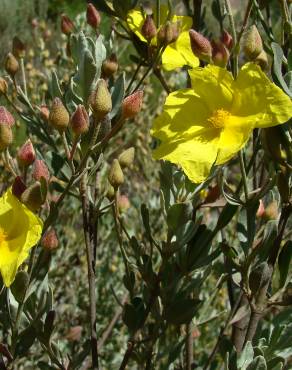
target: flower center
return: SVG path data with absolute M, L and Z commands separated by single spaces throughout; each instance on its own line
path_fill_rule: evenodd
M 0 247 L 3 241 L 4 242 L 6 238 L 6 235 L 3 229 L 0 227 Z
M 217 110 L 216 110 L 210 118 L 208 118 L 208 121 L 216 128 L 221 128 L 225 127 L 227 122 L 228 122 L 230 115 L 231 114 L 227 111 L 221 108 Z

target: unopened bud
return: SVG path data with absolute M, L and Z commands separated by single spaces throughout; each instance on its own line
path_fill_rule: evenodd
M 256 215 L 259 219 L 260 218 L 264 217 L 265 213 L 265 209 L 264 204 L 262 200 L 263 199 L 260 199 L 259 204 L 258 211 L 257 209 Z
M 142 35 L 149 41 L 156 36 L 157 32 L 157 31 L 154 20 L 153 19 L 151 15 L 146 15 L 146 18 L 142 26 L 141 31 Z
M 36 156 L 34 148 L 32 143 L 30 139 L 28 139 L 19 150 L 17 154 L 17 158 L 18 162 L 21 166 L 26 167 L 30 166 L 35 160 Z
M 124 175 L 118 160 L 116 159 L 115 158 L 111 166 L 108 176 L 109 183 L 112 185 L 115 190 L 119 188 L 118 187 L 124 183 Z
M 5 79 L 1 77 L 0 78 L 0 97 L 3 93 L 3 95 L 6 95 L 8 90 L 8 85 Z
M 90 105 L 92 110 L 95 117 L 99 120 L 103 119 L 112 109 L 112 102 L 111 95 L 108 89 L 106 81 L 103 79 L 99 79 L 96 86 L 95 90 L 92 93 L 90 97 Z
M 212 45 L 212 60 L 215 65 L 221 67 L 221 68 L 225 68 L 228 62 L 230 57 L 230 53 L 226 46 L 223 43 L 219 42 L 213 42 Z
M 125 98 L 122 104 L 122 117 L 125 119 L 133 118 L 141 111 L 143 100 L 143 92 L 142 90 L 138 90 Z
M 243 47 L 244 52 L 246 57 L 250 60 L 254 60 L 263 50 L 263 46 L 261 37 L 256 26 L 254 25 L 249 28 L 249 29 L 246 33 L 244 38 Z
M 110 201 L 114 200 L 115 196 L 115 190 L 111 184 L 109 183 L 108 182 L 106 196 Z
M 225 30 L 223 30 L 221 38 L 221 41 L 229 51 L 233 46 L 233 39 L 231 35 Z
M 22 193 L 21 198 L 22 203 L 24 203 L 31 211 L 35 212 L 39 210 L 46 200 L 42 192 L 42 188 L 40 182 L 37 181 L 29 187 Z
M 204 204 L 205 203 L 212 203 L 216 201 L 220 196 L 221 193 L 220 188 L 218 185 L 212 186 L 214 187 L 209 188 L 206 196 Z
M 167 21 L 165 25 L 161 26 L 157 34 L 157 38 L 160 44 L 165 46 L 170 44 L 176 41 L 179 35 L 177 23 L 172 23 L 168 21 Z
M 78 105 L 75 111 L 71 117 L 71 121 L 70 121 L 72 129 L 72 130 L 76 136 L 78 136 L 87 132 L 89 128 L 89 117 L 87 112 L 84 106 L 82 105 Z
M 272 201 L 266 208 L 265 210 L 265 214 L 264 215 L 267 220 L 277 220 L 278 216 L 278 205 L 276 201 Z
M 109 58 L 104 61 L 102 65 L 102 75 L 108 78 L 110 77 L 117 72 L 118 68 L 118 64 L 116 55 L 114 54 L 112 54 Z
M 122 152 L 118 158 L 118 160 L 122 168 L 126 167 L 130 167 L 133 163 L 135 155 L 135 148 L 133 147 L 131 147 L 129 148 L 123 152 Z
M 60 99 L 59 98 L 55 98 L 52 105 L 49 116 L 49 123 L 50 125 L 61 133 L 65 131 L 68 126 L 70 118 L 67 110 Z
M 269 65 L 267 53 L 263 50 L 262 50 L 260 54 L 256 57 L 254 61 L 258 64 L 263 71 L 265 71 L 267 70 Z
M 22 302 L 29 283 L 29 276 L 27 272 L 22 270 L 23 271 L 18 271 L 12 285 L 11 284 L 11 288 L 10 288 L 13 295 L 17 302 Z
M 14 37 L 13 39 L 12 50 L 13 55 L 17 58 L 24 58 L 25 54 L 25 45 L 18 37 Z
M 64 13 L 61 17 L 61 30 L 64 34 L 68 36 L 69 35 L 74 32 L 74 28 L 75 28 L 74 24 L 70 18 L 66 15 Z
M 5 64 L 5 69 L 9 75 L 13 78 L 14 78 L 15 74 L 18 72 L 19 68 L 19 64 L 17 60 L 13 54 L 12 53 L 8 53 L 6 57 Z
M 212 57 L 212 46 L 209 40 L 205 37 L 196 31 L 192 29 L 189 31 L 191 46 L 192 50 L 195 56 L 196 56 L 200 59 L 205 61 L 209 63 L 211 61 Z
M 26 187 L 20 176 L 17 176 L 14 181 L 12 185 L 12 194 L 18 198 L 19 200 L 22 194 L 26 189 Z
M 82 326 L 73 326 L 75 327 L 71 327 L 66 337 L 67 340 L 72 342 L 80 340 L 82 335 L 82 330 L 83 330 Z
M 0 123 L 0 151 L 4 150 L 10 146 L 12 144 L 13 140 L 13 135 L 11 127 L 9 125 L 3 124 Z
M 48 122 L 49 118 L 50 111 L 49 110 L 47 106 L 45 105 L 41 105 L 40 110 L 40 114 L 42 119 L 46 122 Z
M 48 182 L 50 178 L 50 174 L 48 168 L 44 162 L 43 160 L 37 160 L 39 159 L 35 160 L 33 172 L 33 177 L 36 181 L 40 181 L 42 177 L 43 178 Z
M 0 106 L 0 124 L 7 125 L 10 127 L 12 127 L 14 125 L 15 121 L 13 116 L 4 106 Z
M 44 249 L 51 251 L 57 249 L 59 245 L 59 241 L 55 230 L 54 229 L 50 229 L 46 231 L 41 240 L 41 244 Z
M 98 11 L 92 3 L 88 3 L 87 6 L 87 11 L 86 16 L 87 22 L 92 28 L 97 29 L 98 29 L 100 25 L 101 19 L 100 13 Z
M 118 207 L 120 212 L 122 213 L 127 211 L 130 207 L 130 203 L 129 198 L 125 195 L 119 195 L 118 198 Z

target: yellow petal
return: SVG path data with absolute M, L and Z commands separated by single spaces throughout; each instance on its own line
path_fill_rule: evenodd
M 14 280 L 18 268 L 25 260 L 28 256 L 29 251 L 40 239 L 43 226 L 42 221 L 16 198 L 12 193 L 10 188 L 0 199 L 0 227 L 5 236 L 4 240 L 0 241 L 0 271 L 6 286 L 9 287 Z
M 231 73 L 225 69 L 212 65 L 208 65 L 207 67 L 203 68 L 198 67 L 189 71 L 190 79 L 191 77 L 192 86 L 195 91 L 202 99 L 208 106 L 211 111 L 213 112 L 219 109 L 223 109 L 229 111 L 232 105 L 234 85 L 234 81 Z
M 235 87 L 234 101 L 231 111 L 233 115 L 237 117 L 236 123 L 244 127 L 257 127 L 261 128 L 273 126 L 286 122 L 292 117 L 292 103 L 290 98 L 278 87 L 268 79 L 268 78 L 256 64 L 250 63 L 246 63 L 241 69 L 234 85 Z
M 141 41 L 147 42 L 147 41 L 144 37 L 141 32 L 141 29 L 144 23 L 145 19 L 141 11 L 133 9 L 133 10 L 130 11 L 127 16 L 127 23 L 131 31 L 137 35 Z
M 203 181 L 207 178 L 216 159 L 218 150 L 217 147 L 218 138 L 216 129 L 203 129 L 200 134 L 196 134 L 191 137 L 182 137 L 176 140 L 164 142 L 154 151 L 153 155 L 155 159 L 162 159 L 167 160 L 182 167 L 184 172 L 190 180 L 196 183 L 199 183 Z

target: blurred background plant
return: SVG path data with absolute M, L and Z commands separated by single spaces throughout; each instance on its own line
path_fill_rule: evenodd
M 0 95 L 0 104 L 12 113 L 16 121 L 13 128 L 14 140 L 0 161 L 0 194 L 13 184 L 15 189 L 31 189 L 38 183 L 41 196 L 39 208 L 47 232 L 27 263 L 22 266 L 10 290 L 0 284 L 0 364 L 3 369 L 208 369 L 290 369 L 292 360 L 291 285 L 291 129 L 289 125 L 256 131 L 244 154 L 244 165 L 247 171 L 250 201 L 246 203 L 242 194 L 242 179 L 238 159 L 234 158 L 223 170 L 215 170 L 205 183 L 194 185 L 172 164 L 152 160 L 151 150 L 158 144 L 151 138 L 150 129 L 154 119 L 160 112 L 168 92 L 188 86 L 186 67 L 171 72 L 161 69 L 160 63 L 152 63 L 152 49 L 139 40 L 125 24 L 126 13 L 146 2 L 98 0 L 92 3 L 100 10 L 101 24 L 94 27 L 86 22 L 86 4 L 82 1 L 0 1 L 1 71 L 9 89 Z M 265 53 L 257 61 L 287 94 L 291 94 L 291 5 L 285 1 L 252 1 L 232 1 L 232 8 L 238 36 L 246 39 L 250 25 L 256 25 Z M 176 14 L 192 15 L 194 28 L 210 40 L 220 38 L 223 28 L 231 32 L 228 1 L 185 1 L 161 2 L 170 5 Z M 92 102 L 98 99 L 98 82 L 100 77 L 106 81 L 111 95 L 111 106 L 102 118 Z M 22 146 L 29 137 L 32 141 L 36 159 L 26 167 L 20 159 Z M 132 106 L 127 120 L 123 117 L 125 98 L 143 87 L 143 100 Z M 8 52 L 13 52 L 13 45 L 21 51 L 15 56 L 19 64 L 15 76 L 4 68 Z M 61 107 L 65 129 L 58 127 L 51 112 L 58 112 Z M 227 61 L 229 70 L 240 49 L 233 48 Z M 254 316 L 258 316 L 256 333 L 248 329 Z M 239 56 L 241 64 L 248 59 L 242 44 Z M 80 128 L 80 119 L 90 133 L 73 131 Z M 95 281 L 96 297 L 87 287 Z M 159 1 L 152 1 L 150 7 L 162 6 Z M 264 295 L 263 308 L 256 300 Z M 77 116 L 75 129 L 73 115 L 79 109 Z M 80 104 L 91 117 L 89 121 Z M 95 91 L 94 99 L 90 98 L 91 90 Z M 268 274 L 272 264 L 273 278 Z

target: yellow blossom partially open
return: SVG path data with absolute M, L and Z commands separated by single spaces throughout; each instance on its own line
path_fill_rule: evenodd
M 155 121 L 151 133 L 160 140 L 161 144 L 154 152 L 154 158 L 168 160 L 173 163 L 180 165 L 189 179 L 196 183 L 204 181 L 208 176 L 213 165 L 223 164 L 233 157 L 247 142 L 253 129 L 273 126 L 287 122 L 292 117 L 292 104 L 290 99 L 281 89 L 271 82 L 258 66 L 252 63 L 248 63 L 242 67 L 236 80 L 233 79 L 232 74 L 225 69 L 211 65 L 204 68 L 196 68 L 189 71 L 193 88 L 175 91 L 167 97 L 163 112 Z
M 9 287 L 14 280 L 18 268 L 25 260 L 28 257 L 29 251 L 39 240 L 41 236 L 43 226 L 42 221 L 15 197 L 10 188 L 0 199 L 0 271 L 5 285 Z
M 190 42 L 189 31 L 192 26 L 192 18 L 187 16 L 180 16 L 174 15 L 170 17 L 169 21 L 178 25 L 180 31 L 177 40 L 167 46 L 162 55 L 162 65 L 164 69 L 168 71 L 185 66 L 189 66 L 193 68 L 199 66 L 199 59 L 193 54 Z M 142 27 L 145 21 L 145 18 L 142 11 L 133 9 L 128 14 L 127 23 L 132 32 L 134 32 L 142 42 L 147 42 L 141 32 Z M 168 18 L 168 12 L 167 7 L 161 7 L 160 19 L 163 26 Z M 158 41 L 154 37 L 152 44 L 156 45 Z

